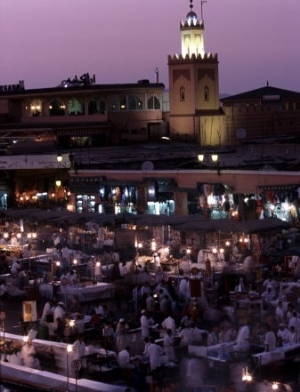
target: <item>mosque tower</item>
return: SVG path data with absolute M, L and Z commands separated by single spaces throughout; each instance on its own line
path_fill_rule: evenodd
M 205 52 L 204 39 L 204 22 L 202 12 L 203 0 L 201 0 L 201 20 L 199 20 L 197 15 L 194 11 L 193 0 L 190 0 L 190 9 L 186 16 L 185 20 L 180 23 L 181 43 L 181 54 L 168 57 L 169 85 L 170 119 L 170 136 L 192 141 L 196 141 L 202 146 L 218 146 L 225 144 L 224 127 L 224 116 L 219 104 L 219 88 L 218 55 Z

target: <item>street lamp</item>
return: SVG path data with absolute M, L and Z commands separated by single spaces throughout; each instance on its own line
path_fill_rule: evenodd
M 209 155 L 211 156 L 210 157 L 212 162 L 217 165 L 217 169 L 218 175 L 220 175 L 219 160 L 219 155 L 217 153 L 213 153 Z M 203 163 L 205 159 L 205 155 L 203 153 L 199 153 L 197 157 L 199 162 Z
M 218 162 L 218 157 L 219 159 L 218 154 L 213 154 L 212 153 L 211 158 L 214 163 Z

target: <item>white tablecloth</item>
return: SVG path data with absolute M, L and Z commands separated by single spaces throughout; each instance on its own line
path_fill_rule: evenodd
M 55 361 L 55 365 L 57 369 L 57 373 L 65 376 L 69 374 L 70 377 L 75 377 L 75 372 L 71 365 L 73 358 L 73 354 L 71 351 L 67 356 L 67 345 L 66 343 L 37 339 L 33 339 L 33 345 L 37 353 L 52 354 Z M 106 355 L 111 358 L 116 358 L 116 353 L 112 351 L 106 351 L 105 349 L 99 348 L 92 351 L 101 355 Z M 19 342 L 23 344 L 23 336 L 11 334 L 6 332 L 5 339 Z M 90 348 L 86 347 L 85 355 L 91 354 Z
M 230 343 L 224 343 L 211 346 L 205 346 L 189 345 L 188 348 L 188 352 L 190 355 L 194 355 L 200 357 L 208 358 L 212 358 L 226 360 L 229 358 L 229 354 L 233 352 L 233 346 L 237 343 L 233 342 L 228 342 Z
M 278 347 L 274 350 L 268 352 L 264 352 L 252 355 L 252 357 L 257 364 L 260 365 L 264 365 L 268 364 L 272 362 L 279 361 L 285 359 L 285 354 L 296 349 L 300 349 L 300 344 L 292 344 L 290 345 L 286 345 L 282 347 Z
M 100 391 L 105 392 L 125 392 L 127 387 L 125 386 L 112 385 L 86 379 L 76 379 L 72 377 L 68 377 L 45 371 L 37 370 L 14 364 L 3 362 L 1 362 L 1 380 L 6 381 L 12 381 L 15 383 L 27 383 L 27 385 L 33 385 L 37 387 L 39 386 L 44 389 L 47 388 L 50 390 L 67 390 L 71 392 L 79 391 L 84 392 Z
M 65 285 L 67 286 L 60 285 L 59 289 L 59 293 L 69 299 L 74 298 L 72 297 L 77 296 L 80 302 L 84 302 L 97 300 L 103 298 L 112 298 L 114 294 L 114 285 L 110 283 L 96 282 L 98 284 L 84 287 L 76 287 Z M 53 298 L 53 284 L 41 284 L 39 288 L 41 295 L 47 298 Z

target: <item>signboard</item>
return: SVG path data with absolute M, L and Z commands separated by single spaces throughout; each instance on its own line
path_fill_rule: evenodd
M 23 301 L 23 306 L 22 304 L 23 312 L 23 321 L 26 322 L 32 322 L 37 321 L 37 310 L 36 301 Z
M 5 92 L 11 92 L 20 91 L 24 91 L 25 89 L 24 80 L 20 81 L 16 84 L 2 85 L 0 85 L 0 93 Z

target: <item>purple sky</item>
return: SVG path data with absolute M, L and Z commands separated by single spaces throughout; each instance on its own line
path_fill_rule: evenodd
M 96 83 L 120 83 L 135 82 L 140 79 L 155 81 L 155 67 L 159 68 L 161 81 L 168 87 L 167 64 L 167 55 L 179 53 L 181 49 L 179 26 L 179 21 L 184 19 L 189 9 L 189 0 L 7 0 L 0 0 L 0 84 L 12 84 L 24 79 L 26 88 L 53 87 L 59 84 L 61 80 L 88 72 L 96 75 Z M 205 34 L 205 52 L 218 53 L 219 61 L 220 93 L 233 94 L 264 86 L 268 80 L 270 85 L 291 90 L 300 91 L 300 52 L 299 48 L 300 32 L 300 0 L 209 0 L 204 4 Z M 194 10 L 200 18 L 200 0 L 194 0 Z

